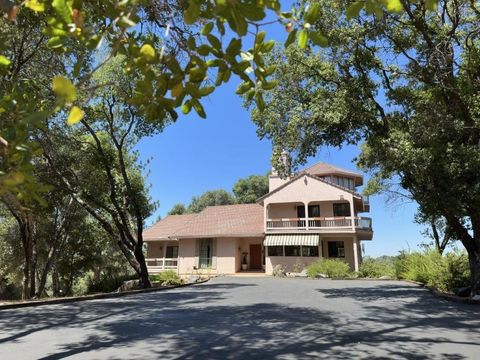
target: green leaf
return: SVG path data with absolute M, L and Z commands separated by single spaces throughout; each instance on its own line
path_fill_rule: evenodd
M 191 25 L 195 23 L 198 18 L 200 14 L 200 3 L 196 1 L 188 1 L 189 5 L 187 9 L 184 12 L 184 19 L 186 24 Z
M 256 35 L 255 39 L 255 43 L 258 44 L 263 42 L 265 38 L 266 34 L 266 32 L 265 31 L 261 31 Z
M 203 44 L 197 48 L 197 50 L 198 54 L 202 56 L 206 56 L 210 53 L 211 49 L 211 47 L 209 45 Z
M 181 110 L 183 114 L 187 114 L 190 113 L 191 109 L 191 102 L 192 101 L 188 100 L 182 105 Z
M 213 47 L 218 50 L 221 50 L 221 43 L 219 39 L 213 35 L 208 34 L 207 37 L 208 40 Z
M 53 0 L 52 2 L 52 6 L 59 18 L 63 20 L 63 22 L 68 23 L 66 24 L 72 23 L 72 9 L 68 1 L 66 0 Z
M 207 96 L 212 93 L 215 89 L 215 87 L 213 86 L 209 86 L 198 89 L 201 96 Z
M 183 85 L 181 82 L 177 84 L 171 89 L 171 93 L 173 97 L 177 97 L 181 95 L 183 91 Z
M 298 29 L 293 29 L 289 34 L 286 40 L 284 45 L 286 49 L 288 47 L 295 41 L 297 32 L 298 32 Z
M 73 106 L 71 109 L 67 119 L 67 124 L 72 125 L 73 125 L 77 123 L 83 119 L 84 115 L 84 111 L 77 106 Z
M 236 94 L 241 95 L 245 93 L 251 89 L 254 85 L 251 81 L 247 81 L 242 83 L 237 87 Z
M 308 40 L 308 33 L 306 29 L 302 29 L 299 33 L 298 40 L 298 44 L 299 48 L 303 49 L 306 47 Z
M 328 45 L 328 39 L 323 35 L 317 32 L 310 32 L 309 35 L 309 37 L 315 45 L 317 45 L 321 47 L 327 47 Z
M 270 40 L 264 44 L 262 48 L 262 51 L 265 53 L 267 53 L 271 51 L 275 45 L 275 41 L 274 40 Z
M 257 93 L 255 97 L 255 101 L 257 106 L 261 113 L 262 112 L 263 112 L 265 108 L 265 103 L 263 97 L 261 93 Z
M 353 3 L 346 9 L 346 16 L 349 20 L 358 16 L 360 12 L 364 6 L 364 2 L 360 1 L 357 1 Z
M 154 60 L 155 58 L 155 49 L 149 44 L 145 44 L 141 47 L 140 52 L 141 55 L 146 61 L 150 62 Z
M 203 27 L 201 31 L 201 35 L 205 35 L 203 36 L 210 34 L 214 26 L 214 24 L 213 22 L 209 22 Z
M 77 98 L 76 88 L 70 80 L 62 76 L 54 76 L 52 83 L 52 88 L 56 95 L 67 102 L 74 102 Z
M 268 82 L 262 83 L 262 88 L 265 90 L 269 90 L 273 89 L 277 86 L 278 82 L 276 81 L 272 81 Z
M 56 36 L 51 38 L 47 41 L 47 47 L 51 48 L 52 49 L 59 48 L 63 47 L 66 39 L 65 37 Z
M 310 24 L 314 23 L 317 19 L 320 12 L 320 3 L 316 2 L 314 3 L 309 3 L 311 4 L 305 16 L 305 22 Z
M 27 0 L 25 3 L 25 7 L 26 7 L 36 12 L 43 12 L 45 9 L 45 5 L 37 0 Z
M 194 68 L 190 70 L 189 75 L 189 80 L 193 82 L 199 82 L 203 81 L 205 77 L 205 73 L 202 69 L 198 68 Z
M 425 0 L 425 6 L 427 10 L 436 11 L 438 8 L 438 0 Z
M 8 58 L 2 55 L 0 55 L 0 66 L 4 66 L 4 67 L 8 66 L 11 62 Z
M 403 10 L 403 5 L 402 5 L 400 0 L 387 0 L 387 6 L 386 4 L 387 10 L 394 12 L 399 12 Z
M 205 119 L 206 118 L 206 114 L 203 107 L 200 102 L 196 99 L 192 99 L 191 101 L 194 109 L 200 117 Z

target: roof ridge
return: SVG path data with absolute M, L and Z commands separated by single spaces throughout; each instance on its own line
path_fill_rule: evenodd
M 327 163 L 323 161 L 319 161 L 299 171 L 299 175 L 300 174 L 307 171 L 320 164 L 323 164 L 335 169 L 339 171 L 341 171 L 356 175 L 361 176 L 363 177 L 364 176 L 360 173 L 353 170 L 346 169 L 342 167 L 328 163 Z

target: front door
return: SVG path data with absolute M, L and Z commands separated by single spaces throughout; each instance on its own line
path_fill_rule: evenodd
M 262 255 L 261 244 L 250 244 L 250 269 L 262 269 Z

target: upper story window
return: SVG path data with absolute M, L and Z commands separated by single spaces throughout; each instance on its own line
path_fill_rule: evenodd
M 352 190 L 355 190 L 355 183 L 353 178 L 346 177 L 340 176 L 335 176 L 331 175 L 333 176 L 323 176 L 322 179 L 324 179 L 324 180 Z
M 348 203 L 334 203 L 333 206 L 333 214 L 335 217 L 340 216 L 351 216 L 350 208 L 350 204 Z
M 315 217 L 319 217 L 320 215 L 320 206 L 318 205 L 308 205 L 308 217 L 310 218 Z M 305 208 L 303 205 L 299 205 L 298 207 L 297 205 L 297 217 L 300 218 L 305 218 Z

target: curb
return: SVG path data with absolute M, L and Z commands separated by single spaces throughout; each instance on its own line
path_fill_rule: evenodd
M 432 294 L 434 296 L 448 301 L 467 304 L 476 305 L 480 305 L 480 300 L 475 300 L 469 297 L 462 297 L 452 294 L 442 292 L 437 289 L 433 287 L 426 286 L 425 284 L 418 282 L 410 280 L 403 280 L 412 283 L 429 290 Z
M 21 302 L 12 304 L 8 304 L 0 305 L 0 311 L 10 309 L 41 306 L 46 305 L 63 304 L 67 303 L 80 302 L 92 300 L 103 299 L 117 298 L 126 296 L 146 293 L 163 291 L 178 288 L 192 286 L 205 283 L 210 280 L 208 279 L 193 283 L 185 284 L 174 286 L 167 286 L 163 287 L 153 288 L 134 290 L 123 292 L 109 293 L 105 293 L 90 295 L 73 297 L 42 300 Z

